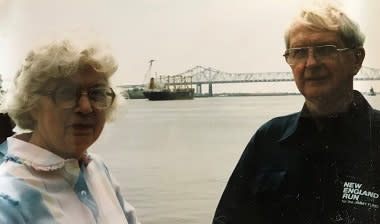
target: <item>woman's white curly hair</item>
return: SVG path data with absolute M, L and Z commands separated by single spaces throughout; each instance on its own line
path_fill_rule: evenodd
M 89 68 L 98 73 L 102 73 L 110 86 L 109 79 L 116 71 L 118 67 L 117 63 L 112 55 L 97 45 L 91 46 L 81 47 L 74 45 L 73 41 L 67 40 L 59 40 L 30 51 L 27 55 L 23 63 L 15 76 L 13 84 L 6 95 L 5 101 L 2 105 L 1 111 L 8 113 L 19 128 L 27 130 L 34 130 L 36 122 L 31 116 L 31 112 L 35 107 L 41 96 L 38 92 L 40 92 L 46 88 L 46 84 L 52 81 L 68 78 L 76 74 L 79 70 Z M 115 109 L 117 103 L 116 102 L 106 111 L 107 121 L 110 117 L 110 113 Z

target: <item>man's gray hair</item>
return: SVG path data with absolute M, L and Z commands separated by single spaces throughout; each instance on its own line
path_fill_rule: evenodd
M 81 70 L 89 68 L 98 73 L 103 74 L 109 86 L 109 77 L 115 73 L 118 67 L 117 63 L 112 55 L 98 45 L 90 46 L 75 45 L 72 41 L 66 40 L 54 41 L 48 44 L 30 51 L 27 55 L 23 63 L 15 76 L 13 85 L 8 91 L 6 95 L 6 99 L 2 106 L 1 110 L 6 111 L 20 129 L 34 130 L 36 123 L 32 117 L 31 112 L 36 106 L 41 95 L 37 93 L 42 91 L 50 81 L 60 80 L 71 77 Z M 106 114 L 108 120 L 111 113 L 115 108 L 116 103 L 114 102 L 113 106 L 107 109 Z
M 316 30 L 336 31 L 340 34 L 343 41 L 346 46 L 351 48 L 358 47 L 362 47 L 364 43 L 365 39 L 365 35 L 361 32 L 358 24 L 348 17 L 344 11 L 339 7 L 330 3 L 326 3 L 321 5 L 315 5 L 312 7 L 307 9 L 303 9 L 299 15 L 293 21 L 285 33 L 285 42 L 287 50 L 290 46 L 290 33 L 292 29 L 297 25 L 302 25 L 311 29 Z

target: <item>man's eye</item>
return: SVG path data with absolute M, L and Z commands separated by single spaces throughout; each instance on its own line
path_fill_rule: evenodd
M 299 48 L 295 49 L 291 49 L 289 52 L 289 55 L 290 57 L 301 58 L 306 56 L 308 52 L 308 49 L 306 48 Z
M 323 46 L 321 47 L 315 48 L 315 53 L 319 55 L 320 56 L 328 56 L 336 52 L 336 48 L 333 46 Z

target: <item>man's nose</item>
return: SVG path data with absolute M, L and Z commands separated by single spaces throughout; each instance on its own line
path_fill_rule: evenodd
M 316 63 L 317 65 L 317 61 L 314 55 L 314 48 L 310 47 L 309 49 L 308 47 L 308 54 L 306 60 L 306 67 L 310 67 L 315 65 Z
M 87 94 L 88 93 L 81 93 L 81 95 L 80 95 L 76 106 L 74 111 L 77 112 L 83 113 L 84 114 L 91 113 L 93 110 L 90 100 Z

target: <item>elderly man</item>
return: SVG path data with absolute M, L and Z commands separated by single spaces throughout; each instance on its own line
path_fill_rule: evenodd
M 380 113 L 372 108 L 360 93 L 353 90 L 353 78 L 360 70 L 365 54 L 363 47 L 364 37 L 359 28 L 343 11 L 333 5 L 325 5 L 303 10 L 290 26 L 285 35 L 286 49 L 284 56 L 292 70 L 297 87 L 306 100 L 301 112 L 273 119 L 262 126 L 251 139 L 230 178 L 217 208 L 213 222 L 214 224 L 275 223 L 294 223 L 298 224 L 321 223 L 361 223 L 365 224 L 380 223 L 379 197 L 380 191 L 380 158 L 379 154 L 380 128 Z

